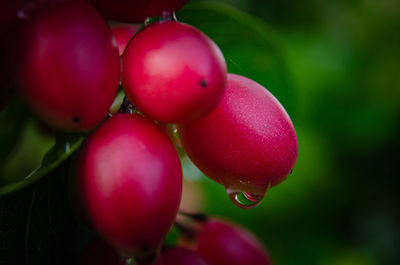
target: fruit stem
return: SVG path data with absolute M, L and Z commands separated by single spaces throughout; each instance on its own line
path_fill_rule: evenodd
M 121 106 L 118 112 L 119 113 L 127 113 L 131 114 L 135 113 L 136 109 L 135 108 L 131 103 L 127 97 L 125 96 L 123 100 L 123 104 L 122 102 Z
M 181 211 L 178 213 L 184 216 L 188 217 L 198 222 L 204 222 L 209 220 L 209 216 L 204 213 L 189 213 L 181 210 Z
M 191 241 L 194 240 L 197 234 L 196 230 L 188 226 L 177 221 L 175 221 L 174 226 L 181 232 L 183 236 Z

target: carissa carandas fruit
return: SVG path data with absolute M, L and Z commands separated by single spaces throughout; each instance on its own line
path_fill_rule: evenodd
M 226 187 L 228 193 L 235 204 L 240 207 L 247 208 L 256 206 L 262 199 L 267 189 L 283 181 L 291 171 L 297 158 L 298 148 L 296 133 L 292 123 L 285 109 L 271 93 L 259 84 L 243 76 L 229 74 L 226 91 L 223 98 L 217 108 L 204 118 L 183 124 L 178 125 L 178 132 L 184 149 L 194 164 L 208 176 Z
M 112 32 L 117 42 L 120 56 L 122 55 L 126 47 L 130 40 L 140 28 L 141 26 L 138 24 L 129 24 L 115 23 L 111 25 Z
M 116 42 L 108 25 L 98 12 L 87 4 L 77 1 L 54 1 L 57 3 L 45 4 L 30 14 L 18 34 L 18 49 L 16 76 L 22 94 L 30 107 L 47 123 L 59 129 L 67 131 L 87 131 L 92 129 L 96 126 L 106 117 L 117 92 L 120 75 L 120 61 Z
M 146 18 L 150 17 L 161 16 L 163 12 L 171 12 L 178 11 L 182 6 L 190 0 L 112 0 L 87 0 L 107 18 L 120 22 L 131 23 L 143 23 Z
M 198 254 L 211 265 L 270 265 L 272 264 L 264 248 L 257 238 L 248 231 L 243 228 L 229 222 L 213 219 L 200 223 L 200 227 L 195 239 L 194 251 Z
M 87 140 L 78 159 L 78 192 L 89 220 L 97 231 L 104 239 L 129 256 L 133 256 L 139 264 L 147 264 L 155 258 L 176 217 L 180 201 L 182 188 L 182 171 L 180 161 L 173 144 L 163 128 L 157 125 L 150 120 L 136 114 L 118 114 L 105 121 Z
M 174 21 L 164 21 L 148 25 L 145 29 L 137 34 L 129 43 L 122 57 L 122 84 L 125 92 L 130 101 L 145 115 L 165 123 L 179 123 L 197 119 L 209 113 L 216 107 L 223 95 L 226 84 L 226 67 L 225 60 L 220 50 L 215 43 L 204 34 L 194 27 Z

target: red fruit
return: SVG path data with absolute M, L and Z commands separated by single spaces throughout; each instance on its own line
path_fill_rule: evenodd
M 98 265 L 125 265 L 122 258 L 116 250 L 105 242 L 99 239 L 95 239 L 90 242 L 82 252 L 79 257 L 76 265 L 91 265 L 89 264 Z
M 223 55 L 215 43 L 194 27 L 173 21 L 158 23 L 149 26 L 135 36 L 128 45 L 122 57 L 123 62 L 122 81 L 125 92 L 131 102 L 143 113 L 152 118 L 165 123 L 179 123 L 199 118 L 209 113 L 216 107 L 222 96 L 225 89 L 226 79 L 226 65 Z
M 127 45 L 130 40 L 140 28 L 140 25 L 136 24 L 114 24 L 111 28 L 118 45 L 119 52 L 120 56 L 122 55 Z
M 224 96 L 217 108 L 210 114 L 202 119 L 179 125 L 178 130 L 183 147 L 193 162 L 208 176 L 226 187 L 228 193 L 233 201 L 240 207 L 247 208 L 256 206 L 262 199 L 266 191 L 270 186 L 274 186 L 283 181 L 291 171 L 297 158 L 298 148 L 295 130 L 289 116 L 275 97 L 261 85 L 249 79 L 239 75 L 229 74 L 227 88 Z
M 236 225 L 216 220 L 209 220 L 203 224 L 197 236 L 197 242 L 194 250 L 211 265 L 272 265 L 261 243 L 248 231 Z
M 120 64 L 117 46 L 110 29 L 107 24 L 97 12 L 86 4 L 73 1 L 65 4 L 50 5 L 33 13 L 20 32 L 17 77 L 22 93 L 27 102 L 38 115 L 46 122 L 60 129 L 70 131 L 87 131 L 93 128 L 105 118 L 117 92 L 120 74 Z
M 165 11 L 171 12 L 176 11 L 183 7 L 183 5 L 190 0 L 116 0 L 112 1 L 108 0 L 86 0 L 89 2 L 105 16 L 106 18 L 121 22 L 130 23 L 143 23 L 145 19 L 149 17 L 160 16 Z
M 182 172 L 179 158 L 170 139 L 163 129 L 149 120 L 139 115 L 119 114 L 107 120 L 88 138 L 80 156 L 78 167 L 78 189 L 89 219 L 99 234 L 106 240 L 129 255 L 134 255 L 139 261 L 149 256 L 154 257 L 174 222 L 180 202 L 182 187 Z
M 176 247 L 172 248 L 168 248 L 162 252 L 160 257 L 156 263 L 154 264 L 157 265 L 162 265 L 160 264 L 167 265 L 209 265 L 206 261 L 193 251 L 191 250 L 180 247 Z

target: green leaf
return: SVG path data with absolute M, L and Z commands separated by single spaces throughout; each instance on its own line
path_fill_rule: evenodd
M 19 137 L 28 115 L 26 115 L 27 111 L 25 106 L 20 99 L 14 99 L 0 114 L 0 166 L 6 158 L 13 149 L 16 144 Z
M 68 193 L 68 171 L 69 165 L 69 161 L 64 163 L 46 177 L 23 190 L 4 196 L 0 198 L 0 264 L 20 264 L 39 265 L 72 264 L 73 254 L 75 248 L 74 244 L 76 240 L 77 224 L 69 208 Z
M 226 60 L 229 72 L 243 75 L 258 82 L 275 95 L 289 113 L 293 115 L 295 101 L 294 92 L 283 53 L 280 37 L 266 24 L 261 20 L 255 17 L 233 8 L 222 4 L 208 1 L 190 3 L 181 11 L 177 15 L 179 20 L 194 26 L 201 30 L 217 43 L 224 55 Z
M 7 184 L 0 186 L 0 196 L 16 191 L 25 187 L 36 181 L 47 174 L 59 165 L 63 161 L 69 157 L 81 144 L 85 136 L 73 134 L 60 134 L 56 136 L 56 144 L 43 156 L 42 162 L 40 166 L 34 169 L 17 182 L 13 183 Z M 4 179 L 2 176 L 0 179 Z
M 55 140 L 51 131 L 47 128 L 43 127 L 42 123 L 30 117 L 23 125 L 19 134 L 20 135 L 14 147 L 0 166 L 0 186 L 20 181 L 27 175 L 40 166 L 44 156 L 54 145 Z

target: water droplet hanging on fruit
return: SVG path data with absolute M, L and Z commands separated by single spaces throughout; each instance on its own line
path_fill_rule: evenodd
M 228 74 L 227 86 L 223 97 L 216 109 L 204 117 L 177 125 L 179 136 L 184 150 L 196 166 L 208 177 L 225 186 L 232 201 L 239 207 L 246 209 L 257 206 L 263 198 L 266 191 L 270 187 L 275 186 L 284 180 L 292 170 L 297 158 L 298 148 L 296 133 L 289 116 L 281 104 L 269 91 L 259 84 L 245 77 L 233 74 Z
M 229 197 L 235 205 L 241 208 L 246 209 L 250 209 L 255 207 L 259 205 L 263 199 L 265 195 L 265 193 L 260 194 L 247 192 L 238 191 L 230 190 L 229 187 L 226 191 Z

